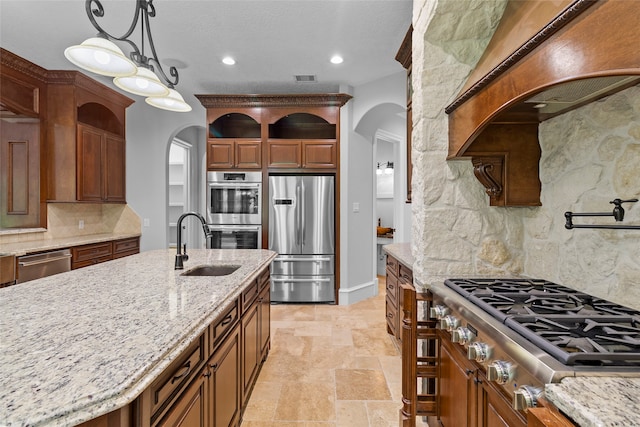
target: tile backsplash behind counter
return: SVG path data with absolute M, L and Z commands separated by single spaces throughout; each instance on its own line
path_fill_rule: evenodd
M 48 203 L 47 208 L 47 229 L 21 230 L 0 230 L 0 253 L 3 245 L 17 243 L 34 242 L 34 247 L 37 247 L 37 241 L 102 234 L 139 234 L 141 230 L 140 218 L 128 205 L 122 204 L 65 203 Z M 84 222 L 80 229 L 80 221 Z

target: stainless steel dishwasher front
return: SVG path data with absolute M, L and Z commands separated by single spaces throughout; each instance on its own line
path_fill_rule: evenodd
M 32 280 L 68 271 L 71 269 L 71 253 L 69 249 L 64 249 L 53 251 L 18 257 L 17 283 L 21 283 Z

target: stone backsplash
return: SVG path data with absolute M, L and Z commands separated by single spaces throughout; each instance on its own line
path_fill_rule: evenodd
M 539 129 L 539 137 L 542 153 L 540 164 L 541 194 L 542 207 L 534 210 L 533 215 L 524 218 L 525 236 L 525 274 L 544 277 L 610 300 L 640 309 L 640 230 L 565 229 L 564 212 L 612 212 L 613 206 L 609 202 L 615 198 L 628 199 L 640 197 L 640 87 L 634 87 L 542 123 Z M 640 202 L 622 205 L 626 210 L 623 225 L 640 225 Z M 614 217 L 576 217 L 573 224 L 615 224 Z
M 141 228 L 140 217 L 126 204 L 98 204 L 76 203 L 48 203 L 47 208 L 47 221 L 48 225 L 46 230 L 32 231 L 23 230 L 18 233 L 0 233 L 0 244 L 19 243 L 29 241 L 33 241 L 108 233 L 121 234 L 131 234 L 140 233 Z M 80 220 L 84 221 L 84 227 L 80 230 L 79 225 Z
M 608 201 L 617 198 L 640 197 L 640 102 L 640 89 L 635 87 L 545 122 L 540 127 L 541 158 L 540 167 L 542 208 L 503 208 L 490 206 L 483 187 L 474 177 L 471 163 L 467 160 L 447 161 L 448 137 L 448 118 L 443 109 L 455 98 L 489 40 L 504 7 L 504 1 L 446 0 L 415 0 L 413 17 L 413 115 L 412 150 L 413 172 L 412 193 L 414 276 L 425 282 L 430 275 L 493 274 L 520 274 L 552 280 L 640 310 L 640 231 L 618 230 L 564 229 L 564 211 L 600 212 L 613 210 Z M 625 224 L 640 224 L 640 203 L 626 205 Z M 464 26 L 451 26 L 451 22 L 465 22 Z M 612 223 L 614 218 L 600 218 Z

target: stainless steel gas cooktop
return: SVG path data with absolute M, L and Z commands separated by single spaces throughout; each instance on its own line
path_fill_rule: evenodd
M 546 280 L 530 279 L 447 279 L 445 284 L 493 317 L 566 365 L 603 366 L 637 366 L 640 370 L 640 312 L 627 307 L 580 292 Z

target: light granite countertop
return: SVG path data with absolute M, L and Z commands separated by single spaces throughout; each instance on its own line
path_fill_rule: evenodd
M 545 397 L 581 427 L 635 427 L 640 426 L 640 378 L 616 377 L 566 377 L 559 383 L 545 385 Z
M 133 233 L 126 234 L 120 233 L 116 234 L 110 233 L 104 233 L 100 234 L 94 234 L 79 236 L 60 238 L 35 240 L 13 243 L 3 243 L 0 247 L 0 253 L 18 256 L 24 255 L 28 253 L 61 249 L 81 245 L 135 237 L 140 237 L 140 233 Z
M 186 277 L 174 270 L 175 250 L 151 251 L 1 289 L 0 296 L 0 426 L 72 426 L 112 411 L 133 401 L 232 302 L 249 282 L 275 258 L 276 253 L 266 250 L 193 250 L 189 251 L 189 260 L 185 262 L 185 270 L 204 264 L 241 265 L 235 273 L 220 277 Z
M 383 250 L 388 254 L 392 256 L 407 267 L 413 269 L 414 258 L 411 252 L 411 243 L 393 243 L 383 246 Z

